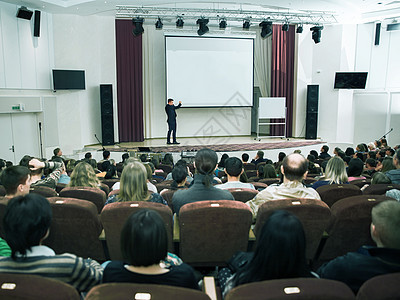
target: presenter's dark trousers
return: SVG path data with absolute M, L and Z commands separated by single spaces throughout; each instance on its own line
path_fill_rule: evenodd
M 168 123 L 168 125 L 167 142 L 170 142 L 171 131 L 172 132 L 173 140 L 173 142 L 176 142 L 176 129 L 177 125 L 175 119 L 174 121 L 170 121 L 166 122 Z

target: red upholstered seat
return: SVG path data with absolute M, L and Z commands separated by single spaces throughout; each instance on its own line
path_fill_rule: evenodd
M 400 190 L 400 185 L 398 184 L 375 184 L 368 186 L 363 192 L 364 195 L 382 195 L 386 193 L 386 191 L 393 189 L 397 189 Z
M 49 187 L 43 186 L 31 186 L 30 189 L 30 193 L 35 193 L 40 195 L 44 197 L 54 197 L 58 196 L 57 192 L 53 189 Z
M 236 201 L 246 202 L 254 198 L 258 193 L 258 191 L 253 189 L 247 188 L 232 188 L 227 190 L 230 191 Z
M 351 184 L 330 184 L 332 185 L 327 185 L 321 186 L 316 189 L 320 196 L 323 202 L 324 201 L 330 207 L 337 201 L 341 199 L 353 196 L 361 195 L 362 193 L 359 187 Z
M 106 199 L 106 193 L 102 190 L 98 188 L 90 187 L 66 187 L 60 191 L 60 197 L 75 198 L 89 201 L 95 204 L 99 214 L 101 211 L 104 206 Z
M 356 300 L 369 300 L 374 299 L 385 300 L 389 300 L 400 299 L 399 282 L 400 284 L 400 273 L 390 273 L 392 274 L 387 274 L 374 277 L 365 282 L 361 287 L 357 294 Z

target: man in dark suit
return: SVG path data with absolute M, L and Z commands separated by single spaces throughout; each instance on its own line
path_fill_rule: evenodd
M 170 139 L 171 133 L 171 131 L 173 136 L 173 140 L 172 144 L 179 144 L 176 140 L 176 117 L 177 115 L 175 110 L 180 108 L 182 104 L 180 100 L 178 105 L 174 107 L 174 100 L 170 98 L 168 99 L 168 103 L 165 107 L 165 109 L 167 116 L 168 129 L 167 138 L 167 144 L 171 144 Z

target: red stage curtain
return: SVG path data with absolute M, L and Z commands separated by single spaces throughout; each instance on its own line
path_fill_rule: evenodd
M 143 90 L 142 57 L 142 36 L 133 36 L 132 32 L 133 26 L 131 20 L 116 20 L 116 62 L 117 72 L 118 120 L 119 142 L 136 142 L 144 140 L 143 109 Z
M 282 25 L 273 25 L 272 44 L 272 64 L 271 81 L 271 97 L 286 97 L 286 105 L 287 109 L 286 116 L 286 137 L 292 137 L 293 113 L 294 76 L 295 25 L 289 25 L 289 32 L 282 31 Z M 271 131 L 271 135 L 278 136 L 284 135 L 284 126 L 278 125 L 276 126 L 272 126 Z M 275 123 L 283 122 L 283 119 L 274 119 Z

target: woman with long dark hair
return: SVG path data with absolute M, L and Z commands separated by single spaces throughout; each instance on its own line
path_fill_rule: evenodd
M 253 257 L 231 277 L 224 283 L 224 277 L 220 278 L 221 287 L 225 296 L 232 288 L 243 284 L 260 281 L 275 279 L 306 277 L 313 277 L 308 268 L 306 260 L 306 244 L 305 235 L 302 224 L 298 218 L 290 212 L 282 210 L 277 210 L 271 214 L 265 223 L 257 240 L 256 248 Z

